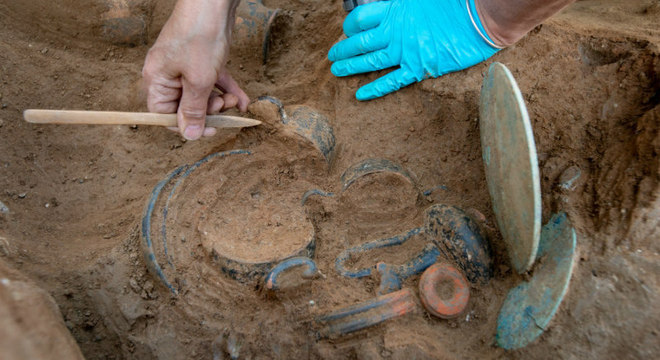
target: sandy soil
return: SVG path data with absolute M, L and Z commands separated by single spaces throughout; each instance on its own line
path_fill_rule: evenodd
M 322 165 L 311 153 L 300 150 L 302 140 L 284 133 L 271 113 L 254 110 L 267 123 L 259 128 L 222 131 L 212 139 L 188 143 L 164 128 L 120 126 L 37 126 L 22 121 L 24 108 L 51 108 L 146 111 L 138 92 L 142 60 L 169 13 L 173 1 L 127 0 L 138 31 L 119 45 L 105 26 L 111 2 L 96 0 L 54 2 L 31 0 L 0 2 L 0 199 L 10 211 L 0 214 L 0 260 L 35 281 L 54 298 L 71 333 L 87 359 L 223 358 L 228 344 L 244 358 L 592 358 L 605 359 L 656 358 L 660 355 L 659 325 L 660 223 L 660 7 L 656 0 L 580 1 L 485 63 L 462 72 L 417 84 L 385 98 L 359 104 L 353 92 L 378 74 L 341 79 L 331 76 L 325 51 L 341 36 L 342 10 L 339 1 L 264 0 L 267 7 L 283 9 L 272 30 L 269 60 L 262 65 L 261 48 L 234 48 L 229 67 L 253 99 L 266 94 L 280 99 L 286 106 L 306 105 L 326 115 L 332 125 L 337 144 L 332 163 Z M 310 186 L 341 195 L 331 197 L 310 196 L 303 209 L 316 234 L 316 262 L 324 276 L 272 297 L 254 283 L 242 284 L 221 273 L 202 246 L 183 253 L 175 273 L 180 293 L 176 297 L 148 271 L 140 247 L 140 223 L 152 188 L 172 170 L 215 152 L 234 149 L 253 150 L 263 167 L 249 168 L 259 186 L 294 219 L 301 206 L 279 184 L 299 191 Z M 508 290 L 524 278 L 512 273 L 496 226 L 484 178 L 477 117 L 480 84 L 491 61 L 506 63 L 516 78 L 527 103 L 539 154 L 544 222 L 556 211 L 566 211 L 577 232 L 579 255 L 567 297 L 547 331 L 527 348 L 508 352 L 494 346 L 495 319 Z M 419 308 L 415 313 L 343 339 L 317 340 L 313 317 L 376 296 L 377 279 L 346 279 L 334 271 L 334 259 L 346 248 L 420 226 L 424 209 L 440 202 L 483 214 L 495 255 L 495 277 L 485 286 L 473 286 L 466 316 L 451 320 L 436 319 Z M 342 193 L 341 175 L 348 167 L 368 158 L 387 158 L 408 170 L 414 183 L 389 176 L 369 176 Z M 253 194 L 244 183 L 225 178 L 222 195 L 209 185 L 201 197 L 216 205 L 208 214 L 238 213 L 253 205 L 238 199 Z M 415 236 L 405 246 L 378 251 L 353 260 L 351 267 L 371 266 L 380 260 L 397 264 L 426 245 L 422 236 Z M 571 191 L 558 185 L 577 166 L 582 174 Z M 275 206 L 251 215 L 267 228 Z M 228 168 L 208 167 L 206 177 L 220 179 Z M 189 227 L 199 238 L 209 223 Z M 403 285 L 415 289 L 420 277 L 411 277 Z M 238 159 L 232 171 L 247 170 Z M 237 201 L 234 208 L 218 199 Z M 428 197 L 418 191 L 436 188 Z

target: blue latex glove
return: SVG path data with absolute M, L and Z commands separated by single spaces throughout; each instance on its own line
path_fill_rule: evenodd
M 468 12 L 466 0 L 389 0 L 359 6 L 347 15 L 343 25 L 344 31 L 348 38 L 336 44 L 329 50 L 328 59 L 333 62 L 331 70 L 334 75 L 341 77 L 399 66 L 399 68 L 360 88 L 355 95 L 358 100 L 370 100 L 398 90 L 403 87 L 427 78 L 436 77 L 470 67 L 487 59 L 496 53 L 499 49 L 487 43 L 476 30 Z M 469 0 L 472 17 L 484 36 L 488 36 L 479 20 L 473 0 Z

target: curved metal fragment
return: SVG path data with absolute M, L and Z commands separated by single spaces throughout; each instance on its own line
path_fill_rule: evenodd
M 497 324 L 496 342 L 498 346 L 507 349 L 514 349 L 521 348 L 529 344 L 544 332 L 558 309 L 568 289 L 574 263 L 576 240 L 576 235 L 565 213 L 554 214 L 549 222 L 543 227 L 539 247 L 537 263 L 530 280 L 524 282 L 510 290 L 499 313 Z

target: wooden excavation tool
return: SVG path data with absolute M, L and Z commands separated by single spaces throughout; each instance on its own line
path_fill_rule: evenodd
M 24 111 L 24 116 L 25 120 L 31 123 L 50 124 L 93 124 L 116 125 L 155 125 L 171 127 L 177 127 L 177 114 L 167 114 L 136 112 L 89 111 L 63 110 L 50 110 L 30 109 Z M 260 125 L 261 121 L 236 116 L 220 115 L 206 115 L 206 127 L 225 128 L 239 128 Z

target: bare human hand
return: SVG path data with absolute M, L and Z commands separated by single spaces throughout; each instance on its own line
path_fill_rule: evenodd
M 231 40 L 231 32 L 235 17 L 235 10 L 239 0 L 179 0 L 172 14 L 163 28 L 156 42 L 147 54 L 142 72 L 147 92 L 147 103 L 149 111 L 160 113 L 177 113 L 178 129 L 187 140 L 194 140 L 204 136 L 215 135 L 216 129 L 204 127 L 206 114 L 214 114 L 227 109 L 238 106 L 240 111 L 247 111 L 249 98 L 225 68 Z M 222 93 L 214 92 L 214 87 L 218 88 Z

